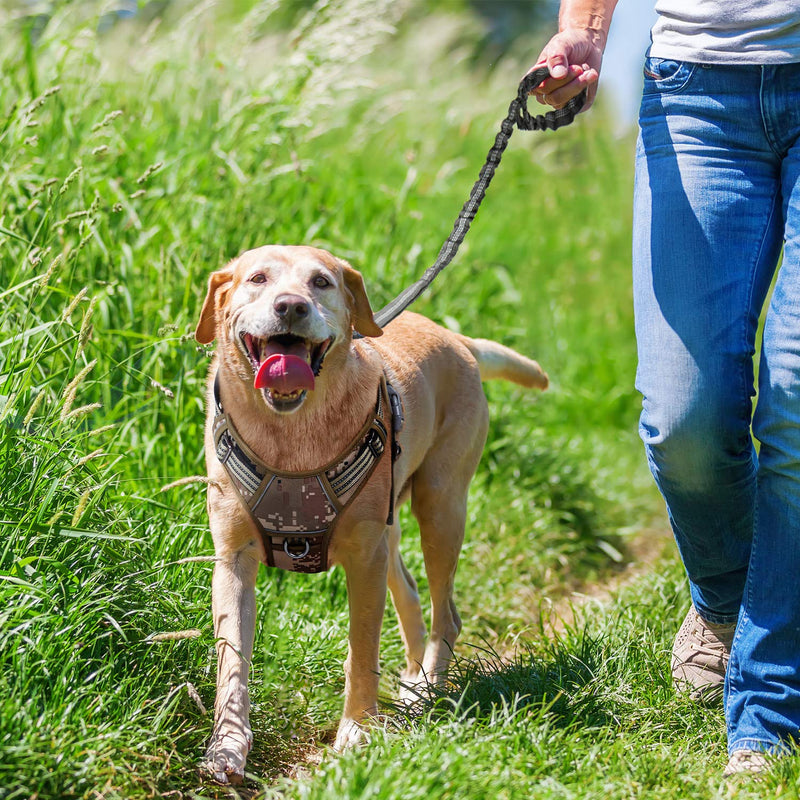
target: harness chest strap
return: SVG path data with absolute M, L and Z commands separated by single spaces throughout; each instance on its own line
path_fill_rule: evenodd
M 242 439 L 222 407 L 217 376 L 214 385 L 215 414 L 213 433 L 216 453 L 240 498 L 261 533 L 268 565 L 298 572 L 312 573 L 327 571 L 329 541 L 341 512 L 355 499 L 379 463 L 389 440 L 393 462 L 399 452 L 395 437 L 402 420 L 400 397 L 382 376 L 374 412 L 340 458 L 318 471 L 294 473 L 277 470 L 262 463 Z M 391 523 L 393 515 L 394 486 L 392 481 L 387 524 Z

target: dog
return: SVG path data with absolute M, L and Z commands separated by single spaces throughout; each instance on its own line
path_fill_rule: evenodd
M 333 748 L 339 750 L 359 744 L 377 711 L 380 636 L 388 586 L 399 619 L 406 663 L 400 679 L 408 692 L 423 681 L 436 685 L 444 679 L 461 623 L 453 598 L 454 579 L 465 527 L 468 487 L 480 460 L 488 429 L 488 407 L 480 381 L 497 378 L 544 390 L 549 381 L 539 364 L 497 343 L 456 334 L 419 315 L 406 311 L 383 330 L 376 324 L 361 274 L 346 262 L 319 248 L 275 245 L 249 250 L 212 275 L 195 334 L 201 344 L 218 341 L 209 374 L 205 447 L 208 475 L 207 509 L 216 555 L 212 581 L 212 604 L 218 663 L 214 726 L 205 765 L 220 783 L 240 783 L 253 738 L 249 720 L 248 674 L 254 642 L 256 573 L 261 562 L 298 571 L 320 571 L 339 563 L 345 570 L 350 616 L 343 712 Z M 432 607 L 430 633 L 427 637 L 416 584 L 399 553 L 400 527 L 394 510 L 409 499 L 419 526 Z M 294 510 L 294 500 L 309 507 Z

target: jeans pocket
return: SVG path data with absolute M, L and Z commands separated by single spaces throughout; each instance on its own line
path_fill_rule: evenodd
M 678 92 L 685 88 L 694 73 L 697 65 L 693 63 L 649 56 L 645 60 L 643 69 L 644 81 L 644 94 L 661 94 Z

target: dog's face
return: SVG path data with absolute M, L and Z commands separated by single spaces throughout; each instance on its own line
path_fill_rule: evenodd
M 328 252 L 308 247 L 267 246 L 247 252 L 210 277 L 208 290 L 196 332 L 197 340 L 206 344 L 218 338 L 223 358 L 229 356 L 237 361 L 237 374 L 253 382 L 254 390 L 259 390 L 268 408 L 279 413 L 292 413 L 301 407 L 327 359 L 338 349 L 349 347 L 353 330 L 371 337 L 380 336 L 382 332 L 375 322 L 360 273 Z

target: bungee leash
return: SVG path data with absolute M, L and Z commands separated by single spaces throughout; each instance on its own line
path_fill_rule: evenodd
M 586 102 L 586 90 L 572 99 L 563 107 L 540 115 L 532 116 L 528 111 L 527 105 L 529 93 L 550 75 L 547 67 L 542 67 L 526 75 L 520 82 L 516 96 L 509 106 L 508 114 L 504 120 L 469 196 L 456 220 L 452 231 L 442 246 L 435 263 L 427 269 L 419 279 L 404 290 L 393 300 L 373 315 L 378 326 L 384 327 L 406 309 L 424 292 L 437 276 L 453 259 L 465 237 L 484 197 L 515 127 L 530 131 L 555 130 L 570 124 Z

